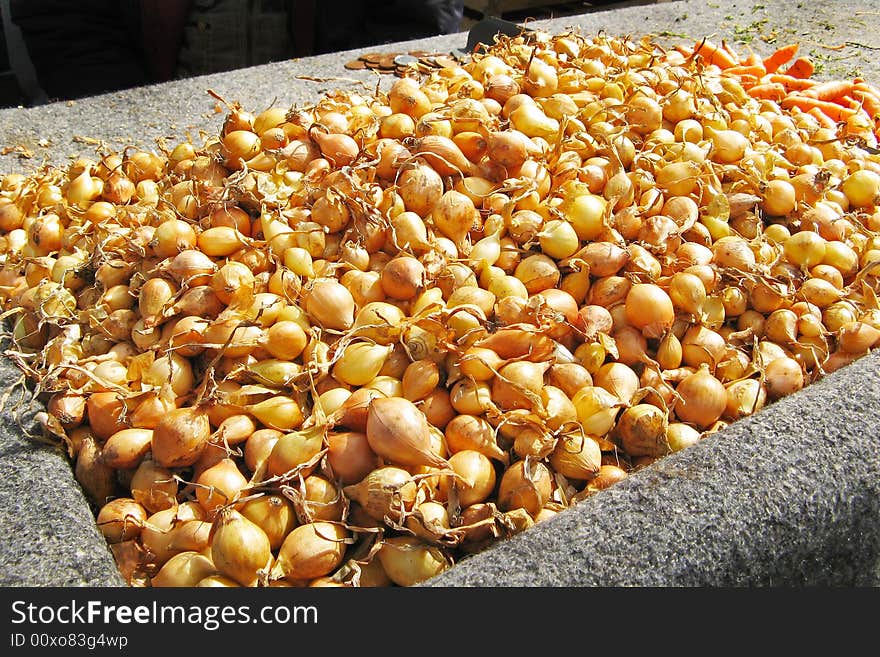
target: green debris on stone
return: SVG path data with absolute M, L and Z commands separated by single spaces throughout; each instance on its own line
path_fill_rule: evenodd
M 738 25 L 733 27 L 733 33 L 735 38 L 735 42 L 743 44 L 748 44 L 754 41 L 754 39 L 760 37 L 764 27 L 769 20 L 765 18 L 751 22 L 750 24 L 742 26 Z
M 681 38 L 686 39 L 690 38 L 689 35 L 679 32 L 675 32 L 668 30 L 662 30 L 656 34 L 662 38 Z
M 818 49 L 811 49 L 808 54 L 809 58 L 813 61 L 815 68 L 814 77 L 849 79 L 856 77 L 864 77 L 861 68 L 848 63 L 846 60 L 852 57 L 841 57 L 839 53 L 835 52 L 831 53 Z

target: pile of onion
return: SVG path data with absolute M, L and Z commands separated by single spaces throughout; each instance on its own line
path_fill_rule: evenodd
M 565 510 L 668 454 L 684 449 L 864 355 L 880 343 L 880 158 L 870 127 L 846 121 L 828 129 L 809 114 L 751 98 L 713 65 L 643 39 L 539 33 L 505 38 L 459 65 L 396 80 L 373 95 L 343 90 L 327 93 L 312 105 L 251 112 L 230 103 L 222 128 L 201 146 L 186 142 L 153 151 L 100 152 L 66 166 L 0 178 L 0 298 L 12 333 L 10 354 L 40 390 L 45 430 L 65 443 L 121 571 L 132 586 L 409 586 L 435 576 L 469 555 Z

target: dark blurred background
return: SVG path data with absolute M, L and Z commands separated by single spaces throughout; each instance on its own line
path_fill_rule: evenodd
M 543 2 L 535 0 L 0 0 L 3 29 L 0 33 L 0 107 L 36 105 L 181 78 L 236 69 L 287 59 L 465 31 L 485 16 L 497 16 L 513 22 L 583 13 L 611 5 L 642 4 L 658 0 L 598 0 L 591 2 Z

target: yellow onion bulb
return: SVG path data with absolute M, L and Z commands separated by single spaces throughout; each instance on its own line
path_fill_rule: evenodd
M 153 430 L 152 445 L 152 456 L 158 464 L 169 468 L 182 467 L 194 464 L 205 448 L 210 437 L 211 431 L 208 415 L 198 408 L 183 407 L 172 410 L 162 418 Z
M 667 455 L 671 450 L 666 439 L 668 421 L 666 412 L 657 406 L 642 403 L 634 405 L 624 410 L 621 414 L 616 427 L 615 432 L 625 452 L 632 456 L 650 456 L 655 457 Z
M 369 405 L 366 426 L 366 436 L 372 450 L 377 454 L 391 463 L 399 465 L 429 465 L 435 467 L 445 467 L 448 463 L 432 451 L 428 423 L 425 415 L 414 403 L 402 397 L 384 397 L 371 400 Z
M 330 278 L 317 278 L 306 293 L 304 309 L 314 321 L 328 329 L 345 330 L 351 327 L 354 321 L 355 311 L 354 299 L 348 289 L 334 279 Z
M 343 489 L 346 496 L 359 504 L 367 515 L 376 520 L 383 521 L 387 517 L 396 520 L 400 519 L 405 511 L 409 511 L 415 501 L 418 489 L 412 475 L 407 471 L 401 468 L 393 466 L 381 466 L 371 471 L 360 481 L 355 484 L 350 484 Z
M 273 559 L 270 542 L 264 531 L 257 525 L 232 508 L 225 508 L 217 514 L 211 542 L 211 556 L 217 570 L 221 574 L 234 580 L 243 586 L 252 587 L 267 576 Z
M 349 531 L 340 524 L 323 521 L 316 521 L 308 524 L 301 525 L 292 530 L 283 541 L 270 574 L 272 580 L 283 578 L 292 581 L 317 578 L 329 574 L 342 564 L 347 548 L 346 540 L 350 537 Z
M 160 465 L 150 458 L 146 458 L 142 461 L 133 474 L 129 483 L 131 496 L 149 512 L 153 513 L 173 507 L 177 504 L 178 485 L 171 470 Z
M 494 490 L 496 482 L 496 475 L 494 467 L 489 458 L 484 454 L 475 450 L 462 450 L 453 454 L 449 459 L 449 467 L 455 474 L 444 477 L 443 482 L 447 497 L 451 495 L 453 490 L 461 506 L 465 506 L 486 501 Z
M 229 504 L 237 499 L 248 484 L 248 480 L 243 474 L 234 460 L 228 457 L 221 459 L 215 464 L 201 472 L 195 482 L 196 486 L 196 498 L 207 513 L 215 512 L 219 507 Z
M 764 370 L 765 383 L 769 399 L 776 399 L 798 391 L 803 388 L 806 383 L 804 372 L 800 363 L 796 360 L 787 356 L 781 356 L 768 362 Z
M 371 449 L 365 433 L 353 431 L 335 431 L 329 433 L 327 439 L 327 461 L 335 479 L 344 485 L 356 484 L 361 481 L 371 472 L 380 466 L 379 456 Z
M 626 296 L 625 304 L 627 321 L 633 326 L 641 330 L 646 337 L 658 338 L 671 328 L 675 318 L 675 308 L 669 294 L 658 285 L 649 283 L 639 283 L 632 286 Z
M 148 516 L 146 509 L 133 498 L 120 497 L 110 501 L 103 505 L 97 515 L 97 524 L 101 532 L 109 543 L 116 543 L 135 539 L 139 536 L 142 527 Z
M 206 578 L 216 575 L 217 570 L 212 561 L 204 555 L 196 551 L 186 551 L 176 554 L 163 564 L 159 572 L 150 578 L 150 586 L 158 588 L 171 587 L 193 587 Z
M 452 561 L 441 548 L 427 544 L 419 538 L 404 536 L 397 536 L 383 539 L 382 545 L 377 554 L 383 569 L 390 579 L 399 586 L 411 586 L 420 583 L 440 574 L 452 566 Z
M 766 404 L 767 394 L 765 385 L 759 379 L 747 378 L 730 383 L 726 386 L 727 400 L 724 416 L 733 420 L 753 414 L 762 408 Z
M 685 422 L 693 424 L 699 428 L 704 429 L 709 427 L 721 417 L 727 406 L 727 392 L 722 383 L 710 373 L 708 365 L 702 364 L 697 371 L 687 376 L 677 385 L 676 390 L 680 398 L 673 410 L 678 418 Z
M 498 507 L 506 511 L 522 508 L 532 516 L 536 516 L 549 500 L 553 489 L 552 476 L 549 468 L 541 462 L 524 459 L 513 464 L 503 473 L 498 490 Z
M 580 423 L 587 434 L 593 436 L 605 436 L 613 427 L 620 410 L 623 404 L 617 396 L 598 386 L 590 385 L 579 390 L 572 399 Z
M 353 386 L 363 386 L 375 379 L 393 349 L 390 345 L 382 345 L 365 342 L 353 342 L 346 346 L 340 357 L 336 360 L 331 370 L 333 377 L 345 384 Z
M 271 493 L 255 497 L 242 504 L 238 510 L 246 518 L 261 528 L 269 540 L 270 547 L 273 552 L 278 550 L 286 537 L 297 525 L 297 519 L 295 510 L 291 502 L 284 495 Z
M 549 457 L 549 462 L 557 472 L 568 478 L 575 480 L 589 480 L 596 476 L 601 465 L 602 454 L 599 443 L 591 437 L 577 431 L 561 436 Z

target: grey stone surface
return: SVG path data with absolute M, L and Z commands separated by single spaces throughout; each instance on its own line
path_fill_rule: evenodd
M 65 453 L 58 445 L 43 438 L 33 415 L 43 408 L 21 384 L 21 372 L 4 358 L 0 362 L 0 393 L 4 399 L 0 416 L 0 545 L 0 586 L 120 586 L 124 583 L 97 527 L 86 497 L 74 478 L 72 467 Z M 8 347 L 4 340 L 3 349 Z
M 654 464 L 624 482 L 520 536 L 464 561 L 429 583 L 438 586 L 691 586 L 821 584 L 861 586 L 880 584 L 880 468 L 877 423 L 880 405 L 876 355 L 872 355 L 692 448 Z M 342 64 L 361 53 L 350 51 L 179 81 L 39 107 L 0 109 L 0 147 L 21 146 L 34 154 L 30 159 L 19 158 L 15 149 L 0 157 L 0 172 L 33 172 L 44 162 L 63 167 L 73 156 L 94 156 L 94 145 L 79 138 L 102 141 L 115 151 L 127 146 L 152 148 L 162 136 L 172 145 L 188 135 L 201 144 L 200 131 L 215 134 L 223 117 L 208 89 L 256 113 L 271 105 L 308 104 L 327 90 L 359 83 L 368 91 L 390 85 L 392 77 L 345 70 Z M 844 77 L 860 74 L 870 81 L 880 81 L 880 2 L 833 1 L 811 6 L 777 0 L 720 3 L 683 0 L 569 16 L 535 24 L 555 32 L 574 26 L 585 33 L 650 34 L 670 44 L 711 36 L 744 48 L 743 39 L 764 56 L 779 45 L 795 41 L 822 66 L 816 77 Z M 121 582 L 67 461 L 56 449 L 31 441 L 18 425 L 30 426 L 27 414 L 12 418 L 7 404 L 0 423 L 0 586 L 116 586 Z M 466 33 L 388 45 L 386 49 L 445 51 L 465 45 Z M 0 388 L 9 389 L 19 374 L 6 360 L 0 362 Z

